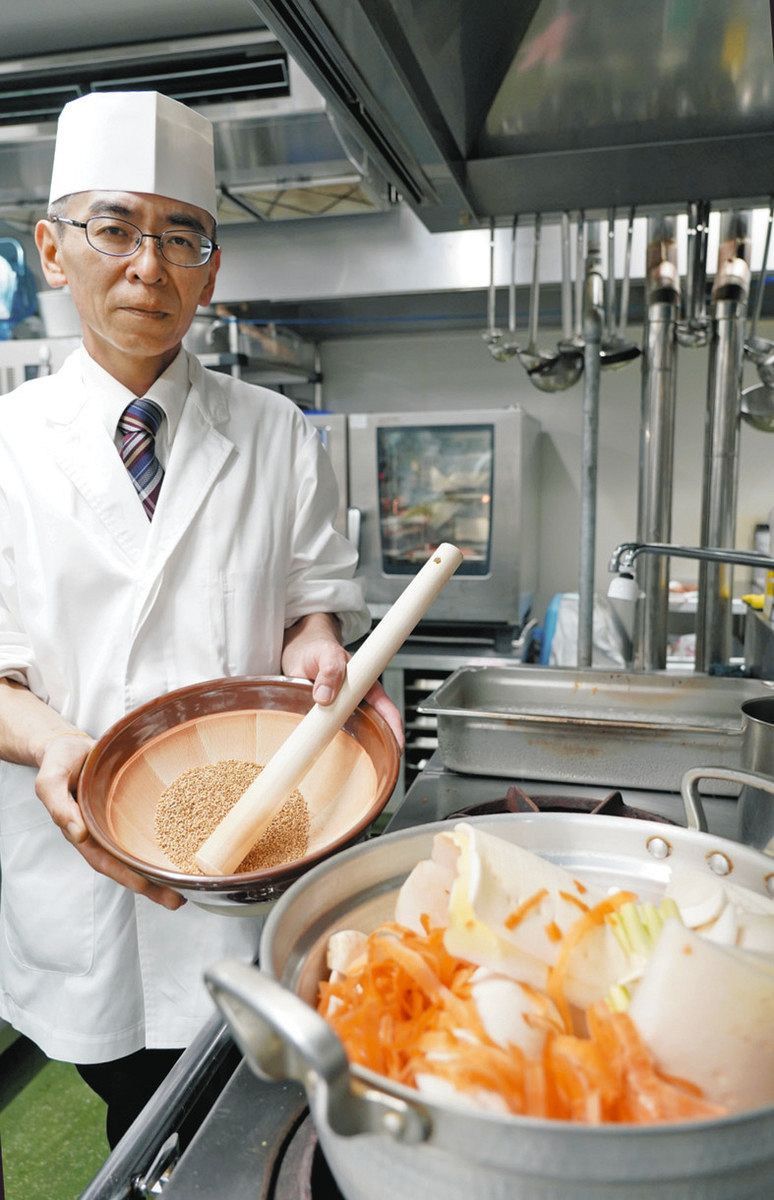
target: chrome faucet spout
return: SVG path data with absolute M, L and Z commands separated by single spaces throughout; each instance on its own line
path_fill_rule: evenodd
M 758 567 L 768 570 L 774 570 L 774 558 L 757 552 L 722 548 L 700 547 L 689 547 L 664 543 L 648 543 L 626 542 L 618 545 L 611 556 L 609 567 L 611 573 L 630 571 L 638 557 L 643 554 Z

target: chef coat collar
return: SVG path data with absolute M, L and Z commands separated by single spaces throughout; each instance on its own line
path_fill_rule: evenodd
M 88 396 L 98 407 L 111 440 L 115 439 L 119 419 L 127 406 L 135 397 L 134 393 L 109 374 L 89 355 L 87 350 L 81 346 L 81 363 L 83 383 Z M 167 419 L 166 436 L 170 444 L 174 436 L 190 386 L 187 354 L 181 349 L 171 364 L 143 395 L 157 403 L 163 410 Z

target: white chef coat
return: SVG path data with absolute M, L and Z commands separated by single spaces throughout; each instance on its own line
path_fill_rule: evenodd
M 54 376 L 27 383 L 0 400 L 0 675 L 22 682 L 71 722 L 96 737 L 133 707 L 172 689 L 222 675 L 278 673 L 285 628 L 304 615 L 322 610 L 339 614 L 345 642 L 360 636 L 369 625 L 360 585 L 353 578 L 356 553 L 331 527 L 337 499 L 335 479 L 316 432 L 285 397 L 205 370 L 193 356 L 183 354 L 191 387 L 179 417 L 154 518 L 150 523 L 111 437 L 99 386 L 100 372 L 81 346 Z M 34 768 L 0 762 L 0 1013 L 52 1057 L 86 1063 L 108 1061 L 139 1049 L 186 1046 L 213 1008 L 200 979 L 205 966 L 224 955 L 253 958 L 260 934 L 256 920 L 209 914 L 190 903 L 171 913 L 92 871 L 55 826 L 34 793 Z

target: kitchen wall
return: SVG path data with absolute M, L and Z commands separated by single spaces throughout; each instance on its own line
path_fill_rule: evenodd
M 323 396 L 326 407 L 341 412 L 479 409 L 518 404 L 540 421 L 541 512 L 539 534 L 540 581 L 536 609 L 540 614 L 554 592 L 577 590 L 580 486 L 580 447 L 582 384 L 555 395 L 540 393 L 530 385 L 520 365 L 496 363 L 490 356 L 477 332 L 451 332 L 332 340 L 322 343 Z M 638 363 L 602 375 L 600 412 L 596 589 L 604 593 L 608 585 L 607 560 L 617 542 L 635 539 L 640 416 L 640 369 Z M 706 349 L 680 351 L 676 433 L 673 541 L 697 545 L 699 533 L 706 382 L 708 353 Z M 755 523 L 765 521 L 774 502 L 774 437 L 743 426 L 741 436 L 737 546 L 751 547 Z M 693 564 L 672 560 L 672 578 L 695 579 Z M 745 383 L 758 382 L 754 367 L 745 366 Z M 749 586 L 749 573 L 739 570 L 737 586 Z M 763 336 L 774 337 L 774 322 L 760 326 Z M 630 334 L 639 340 L 642 331 L 632 330 Z

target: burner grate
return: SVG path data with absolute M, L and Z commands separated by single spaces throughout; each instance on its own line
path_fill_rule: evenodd
M 311 1115 L 307 1115 L 295 1132 L 281 1160 L 274 1188 L 269 1194 L 272 1200 L 343 1200 L 320 1148 Z
M 543 795 L 536 797 L 530 796 L 517 785 L 510 785 L 504 796 L 494 800 L 464 807 L 450 814 L 449 819 L 459 819 L 471 816 L 507 813 L 571 812 L 623 817 L 630 819 L 647 820 L 674 825 L 678 823 L 667 817 L 631 806 L 624 801 L 620 791 L 614 790 L 597 799 L 588 797 Z

